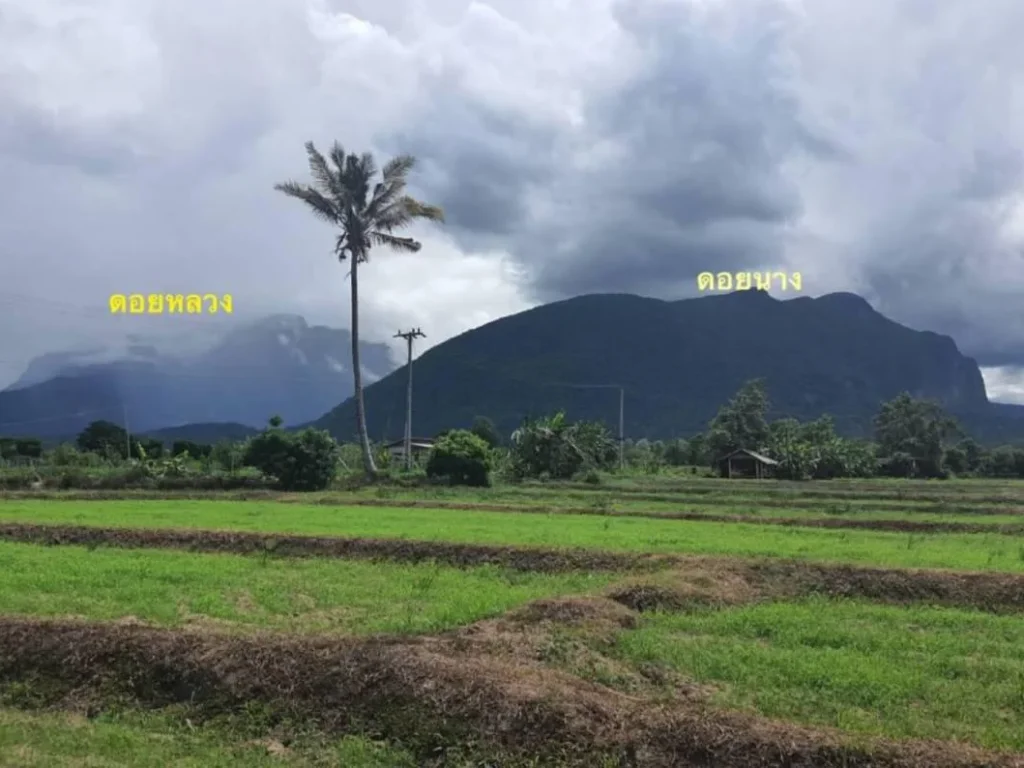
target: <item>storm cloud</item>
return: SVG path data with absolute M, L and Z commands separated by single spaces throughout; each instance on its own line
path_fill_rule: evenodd
M 952 335 L 963 350 L 991 368 L 990 394 L 1019 397 L 1017 367 L 1024 366 L 1024 55 L 1017 44 L 1024 8 L 1014 0 L 970 4 L 920 0 L 573 0 L 555 4 L 538 0 L 226 0 L 215 5 L 151 0 L 0 0 L 0 297 L 0 308 L 30 330 L 2 352 L 0 379 L 15 377 L 31 355 L 124 330 L 103 313 L 111 291 L 213 291 L 234 293 L 241 314 L 299 310 L 313 321 L 346 326 L 344 272 L 330 256 L 330 232 L 271 186 L 306 173 L 302 142 L 340 140 L 348 149 L 416 153 L 415 193 L 445 206 L 449 224 L 415 231 L 426 246 L 417 256 L 374 255 L 365 290 L 368 334 L 386 340 L 400 324 L 422 324 L 432 343 L 533 303 L 594 291 L 634 292 L 668 298 L 694 296 L 697 272 L 743 269 L 801 271 L 806 293 L 852 290 L 901 323 Z

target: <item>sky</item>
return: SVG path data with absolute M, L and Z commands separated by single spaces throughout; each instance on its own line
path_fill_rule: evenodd
M 364 335 L 389 342 L 398 329 L 419 324 L 427 335 L 419 349 L 534 304 L 589 292 L 629 292 L 671 299 L 693 296 L 698 271 L 801 271 L 806 295 L 852 290 L 899 323 L 950 335 L 982 365 L 991 398 L 1024 403 L 1024 101 L 1024 5 L 1017 0 L 806 0 L 217 0 L 0 0 L 0 307 L 6 322 L 0 357 L 0 386 L 18 376 L 32 356 L 130 333 L 167 333 L 193 343 L 222 330 L 225 319 L 109 317 L 110 293 L 231 293 L 239 318 L 289 311 L 337 328 L 349 325 L 345 269 L 332 257 L 332 231 L 272 186 L 287 179 L 306 180 L 305 140 L 379 155 L 416 154 L 411 192 L 446 209 L 448 223 L 412 229 L 425 247 L 415 256 L 375 252 L 360 277 Z

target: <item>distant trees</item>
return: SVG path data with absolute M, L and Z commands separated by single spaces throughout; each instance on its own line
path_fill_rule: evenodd
M 492 420 L 486 417 L 480 416 L 476 416 L 469 431 L 484 441 L 489 447 L 494 448 L 501 444 L 501 438 Z
M 493 462 L 491 447 L 479 436 L 468 430 L 451 430 L 435 442 L 430 452 L 425 469 L 427 476 L 433 479 L 443 479 L 451 484 L 482 487 L 490 485 L 489 475 Z
M 844 477 L 868 477 L 874 475 L 876 462 L 872 445 L 863 441 L 852 440 L 837 435 L 831 417 L 825 416 L 808 423 L 801 423 L 794 419 L 781 419 L 771 423 L 766 451 L 769 456 L 779 462 L 777 475 L 784 479 L 830 479 Z
M 725 455 L 739 449 L 758 451 L 764 450 L 770 435 L 766 417 L 770 403 L 762 379 L 747 381 L 730 401 L 720 408 L 719 412 L 710 423 L 706 441 L 707 446 L 714 458 Z
M 550 418 L 528 419 L 512 434 L 508 458 L 508 472 L 514 478 L 538 478 L 567 479 L 584 470 L 613 468 L 617 459 L 617 444 L 606 427 L 598 422 L 570 422 L 561 411 Z
M 305 144 L 313 185 L 288 182 L 276 185 L 275 189 L 304 202 L 314 215 L 337 228 L 334 252 L 340 261 L 350 260 L 352 367 L 358 431 L 365 473 L 372 478 L 377 472 L 368 436 L 361 374 L 359 337 L 358 266 L 367 261 L 372 246 L 382 246 L 403 252 L 417 252 L 422 244 L 411 238 L 398 236 L 393 233 L 419 219 L 443 221 L 443 212 L 439 207 L 423 203 L 405 194 L 408 175 L 416 163 L 411 155 L 400 155 L 385 163 L 378 182 L 376 162 L 371 154 L 347 154 L 339 143 L 335 142 L 329 153 L 330 161 L 314 147 L 313 141 Z
M 176 456 L 185 455 L 193 459 L 200 460 L 211 455 L 214 446 L 202 444 L 189 440 L 177 440 L 172 443 L 171 452 L 171 456 Z
M 80 451 L 95 453 L 108 458 L 128 459 L 128 442 L 128 434 L 124 428 L 112 422 L 104 420 L 99 420 L 91 423 L 77 436 L 76 444 Z
M 39 438 L 25 437 L 10 438 L 0 438 L 0 459 L 9 460 L 20 458 L 29 458 L 36 459 L 41 457 L 43 452 L 42 442 Z
M 905 392 L 883 405 L 875 419 L 875 436 L 882 474 L 900 477 L 940 477 L 944 475 L 943 459 L 949 438 L 959 434 L 959 429 L 954 419 L 944 412 L 939 404 L 928 400 L 915 399 Z
M 326 431 L 308 428 L 296 433 L 285 432 L 280 426 L 280 421 L 272 419 L 267 428 L 259 435 L 250 440 L 242 457 L 245 464 L 257 468 L 264 474 L 276 478 L 282 490 L 297 491 L 312 491 L 327 489 L 336 476 L 339 466 L 339 445 Z

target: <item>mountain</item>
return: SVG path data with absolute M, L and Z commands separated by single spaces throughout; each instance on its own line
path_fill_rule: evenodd
M 240 441 L 258 434 L 259 430 L 252 427 L 236 423 L 199 423 L 166 428 L 147 432 L 144 436 L 169 444 L 175 441 L 190 441 L 202 444 L 212 444 L 222 440 Z
M 301 316 L 275 315 L 235 329 L 206 351 L 174 356 L 162 353 L 151 345 L 132 345 L 112 359 L 109 350 L 95 349 L 80 353 L 46 354 L 32 361 L 16 383 L 0 393 L 0 433 L 28 433 L 42 437 L 74 435 L 92 420 L 105 419 L 127 425 L 136 434 L 185 425 L 206 425 L 205 434 L 215 434 L 208 425 L 230 423 L 261 429 L 272 415 L 279 414 L 288 425 L 311 420 L 352 392 L 350 367 L 351 341 L 348 331 L 308 325 Z M 386 344 L 361 344 L 364 375 L 372 382 L 395 368 Z
M 984 438 L 996 431 L 1024 436 L 1024 407 L 989 404 L 977 363 L 961 354 L 951 338 L 903 326 L 880 315 L 862 298 L 848 292 L 780 301 L 761 291 L 745 291 L 669 302 L 623 294 L 588 295 L 542 306 L 481 326 L 430 349 L 414 362 L 414 432 L 432 434 L 446 427 L 468 426 L 476 415 L 487 416 L 507 435 L 527 414 L 540 415 L 564 409 L 571 418 L 601 419 L 617 430 L 619 391 L 592 385 L 619 385 L 625 387 L 624 430 L 629 437 L 665 438 L 690 435 L 703 430 L 719 408 L 748 379 L 763 377 L 773 406 L 772 419 L 788 415 L 807 420 L 828 412 L 844 434 L 867 435 L 880 403 L 904 391 L 938 400 Z M 373 438 L 400 436 L 403 430 L 407 371 L 404 366 L 366 389 L 369 428 Z M 354 432 L 354 403 L 349 399 L 314 423 L 347 440 Z

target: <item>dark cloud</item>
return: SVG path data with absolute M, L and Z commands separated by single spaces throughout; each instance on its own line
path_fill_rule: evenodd
M 0 4 L 0 173 L 0 256 L 5 290 L 24 297 L 40 290 L 65 308 L 73 328 L 114 288 L 231 289 L 240 308 L 305 312 L 318 322 L 344 322 L 344 276 L 330 256 L 330 232 L 272 189 L 274 182 L 306 175 L 302 142 L 339 140 L 348 148 L 419 156 L 412 191 L 447 208 L 445 234 L 416 230 L 427 246 L 416 257 L 377 258 L 366 276 L 367 327 L 390 339 L 397 321 L 431 325 L 430 343 L 533 302 L 593 291 L 628 291 L 672 297 L 692 295 L 697 272 L 742 269 L 801 270 L 807 292 L 855 291 L 896 320 L 951 335 L 985 365 L 1024 363 L 1024 159 L 1024 59 L 1018 41 L 1024 6 L 1016 0 L 969 4 L 921 0 L 567 0 L 227 0 L 212 6 L 193 0 L 100 0 L 74 5 L 48 0 Z M 58 319 L 37 312 L 31 336 L 36 347 L 56 346 Z
M 505 119 L 486 127 L 469 108 L 430 111 L 430 140 L 412 138 L 411 147 L 431 163 L 449 170 L 444 183 L 428 177 L 423 185 L 449 206 L 454 222 L 470 234 L 502 235 L 531 280 L 534 293 L 544 300 L 599 289 L 678 295 L 701 270 L 778 266 L 782 253 L 782 226 L 800 216 L 801 204 L 797 188 L 782 170 L 785 160 L 796 153 L 836 151 L 801 121 L 782 54 L 781 28 L 788 15 L 774 3 L 754 3 L 752 14 L 707 16 L 688 4 L 644 0 L 615 5 L 615 16 L 624 44 L 637 54 L 620 81 L 586 95 L 581 126 L 561 125 L 556 146 L 549 135 L 524 122 Z M 447 105 L 455 101 L 451 84 L 441 81 L 430 101 Z M 529 208 L 542 184 L 552 211 Z M 480 105 L 471 94 L 459 93 L 463 103 Z

